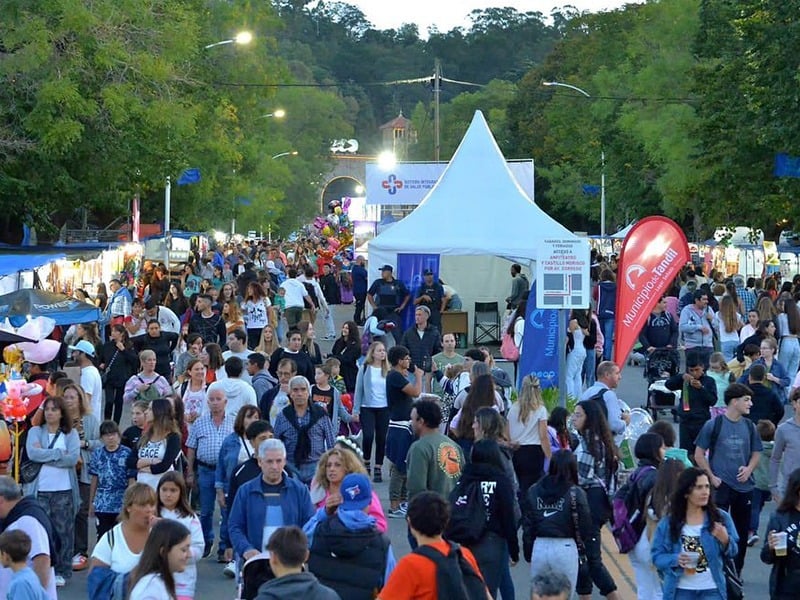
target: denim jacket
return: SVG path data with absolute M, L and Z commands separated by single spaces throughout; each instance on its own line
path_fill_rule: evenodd
M 673 600 L 676 595 L 677 585 L 683 570 L 678 564 L 678 555 L 683 551 L 681 541 L 672 541 L 669 531 L 670 517 L 664 517 L 658 524 L 651 547 L 651 555 L 653 563 L 658 571 L 662 581 L 663 600 Z M 735 557 L 738 550 L 738 536 L 730 515 L 725 510 L 719 510 L 729 537 L 728 547 L 723 550 L 719 541 L 710 532 L 708 515 L 702 527 L 700 541 L 716 586 L 724 600 L 727 600 L 727 595 L 725 579 L 723 571 L 723 556 Z
M 233 432 L 224 439 L 220 449 L 216 468 L 215 479 L 215 488 L 223 490 L 226 495 L 228 494 L 230 485 L 230 479 L 234 470 L 239 463 L 239 455 L 241 447 L 241 437 L 235 432 Z

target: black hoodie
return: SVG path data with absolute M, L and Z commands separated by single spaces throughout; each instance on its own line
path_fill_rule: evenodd
M 570 487 L 548 475 L 528 490 L 526 501 L 523 507 L 523 552 L 526 560 L 530 562 L 533 545 L 536 538 L 562 538 L 575 539 L 575 529 L 572 513 Z M 586 494 L 578 485 L 571 486 L 575 493 L 577 515 L 581 538 L 585 542 L 591 535 L 592 520 Z
M 40 504 L 33 497 L 27 496 L 23 496 L 9 512 L 5 519 L 0 520 L 0 534 L 4 531 L 21 517 L 28 516 L 35 518 L 42 526 L 45 530 L 50 544 L 50 553 L 51 561 L 55 560 L 57 549 L 58 551 L 50 519 Z

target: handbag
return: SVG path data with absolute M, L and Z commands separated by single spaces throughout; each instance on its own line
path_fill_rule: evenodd
M 587 561 L 585 545 L 580 534 L 578 513 L 577 512 L 577 501 L 574 487 L 570 487 L 570 504 L 571 514 L 574 530 L 575 540 L 578 552 L 579 565 L 584 565 Z
M 107 383 L 108 376 L 110 369 L 114 362 L 120 350 L 117 349 L 106 367 L 101 375 L 101 381 L 104 388 Z
M 728 600 L 744 600 L 743 585 L 743 581 L 736 568 L 733 558 L 726 556 L 723 559 L 723 573 L 726 581 L 727 597 Z
M 27 459 L 20 464 L 19 473 L 20 481 L 24 484 L 29 484 L 34 482 L 38 476 L 44 463 L 34 461 Z M 58 431 L 46 449 L 52 449 L 58 438 L 61 434 L 61 430 Z

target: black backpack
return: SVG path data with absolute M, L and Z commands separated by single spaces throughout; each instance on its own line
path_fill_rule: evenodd
M 309 296 L 312 301 L 315 308 L 320 308 L 320 302 L 317 296 L 315 288 L 313 284 L 308 282 L 302 282 Z
M 587 401 L 592 401 L 596 403 L 607 420 L 608 420 L 608 409 L 604 399 L 604 395 L 610 388 L 602 388 L 589 398 L 588 397 Z
M 449 600 L 485 600 L 487 595 L 487 589 L 481 577 L 464 557 L 458 544 L 450 542 L 450 547 L 447 556 L 435 549 L 425 545 L 417 547 L 413 552 L 427 558 L 436 564 L 436 578 L 437 598 L 445 598 Z
M 479 481 L 472 480 L 463 485 L 461 481 L 450 494 L 451 517 L 447 526 L 444 537 L 448 540 L 468 546 L 475 544 L 481 540 L 486 530 L 487 512 Z

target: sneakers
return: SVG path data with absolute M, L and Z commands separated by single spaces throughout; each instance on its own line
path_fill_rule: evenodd
M 321 339 L 325 341 L 331 341 L 336 340 L 336 336 L 334 335 L 327 335 L 321 338 Z
M 221 564 L 225 564 L 229 562 L 225 559 L 225 556 L 224 551 L 218 551 L 217 554 L 217 563 Z
M 236 574 L 236 565 L 235 561 L 231 560 L 231 561 L 227 563 L 223 570 L 224 575 L 229 578 L 234 578 Z
M 407 502 L 403 502 L 395 509 L 389 509 L 387 512 L 387 516 L 390 518 L 405 518 L 407 513 Z
M 213 543 L 210 543 L 206 542 L 204 547 L 204 551 L 202 557 L 204 559 L 210 556 L 213 547 Z
M 747 540 L 747 547 L 751 547 L 758 543 L 760 539 L 757 533 L 753 532 L 749 536 Z
M 382 481 L 382 469 L 379 467 L 375 467 L 374 471 L 373 472 L 373 482 L 376 483 L 381 483 Z
M 72 567 L 73 571 L 82 571 L 88 567 L 88 558 L 84 555 L 79 553 L 74 555 L 72 559 Z
M 55 579 L 56 587 L 64 587 L 66 583 L 66 581 L 64 577 L 59 575 L 56 575 Z

